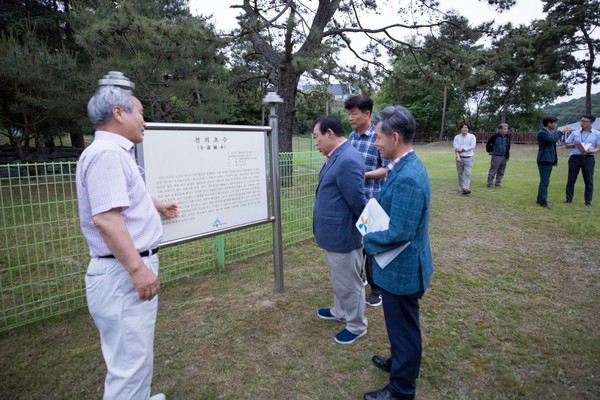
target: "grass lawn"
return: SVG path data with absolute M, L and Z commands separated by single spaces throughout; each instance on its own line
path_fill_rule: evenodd
M 566 149 L 560 148 L 559 166 L 553 170 L 548 201 L 554 206 L 550 211 L 536 205 L 538 174 L 535 159 L 537 146 L 515 145 L 502 187 L 487 189 L 486 184 L 489 157 L 479 143 L 474 163 L 472 193 L 466 197 L 459 193 L 451 146 L 447 144 L 416 145 L 417 154 L 424 160 L 431 176 L 432 198 L 430 232 L 435 270 L 430 288 L 420 304 L 424 349 L 417 399 L 600 399 L 600 218 L 600 192 L 592 209 L 584 207 L 582 177 L 578 180 L 573 204 L 563 204 L 567 165 Z M 284 248 L 284 293 L 274 293 L 272 256 L 268 254 L 226 266 L 224 273 L 202 273 L 162 286 L 156 332 L 153 392 L 164 392 L 169 399 L 361 399 L 364 392 L 384 387 L 388 376 L 371 365 L 371 355 L 390 353 L 381 308 L 368 308 L 369 332 L 351 346 L 337 345 L 332 337 L 344 326 L 317 318 L 316 309 L 332 303 L 332 292 L 324 252 L 309 241 Z M 86 309 L 0 334 L 0 399 L 101 399 L 105 369 L 100 349 L 98 334 Z

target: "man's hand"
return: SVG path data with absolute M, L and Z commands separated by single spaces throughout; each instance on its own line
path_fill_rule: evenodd
M 158 199 L 153 196 L 152 199 L 155 207 L 160 214 L 167 218 L 173 218 L 179 215 L 178 210 L 176 203 L 172 202 L 164 202 Z
M 563 134 L 572 132 L 574 130 L 569 126 L 565 127 L 564 126 L 563 130 L 559 130 L 559 132 L 563 133 Z
M 151 300 L 159 293 L 160 287 L 160 282 L 157 276 L 142 262 L 134 271 L 130 273 L 135 288 L 141 300 Z
M 141 300 L 150 300 L 158 294 L 160 287 L 160 283 L 155 273 L 144 264 L 132 241 L 121 213 L 120 208 L 114 208 L 106 212 L 98 214 L 92 217 L 94 225 L 98 230 L 103 239 L 113 256 L 115 256 L 129 273 L 135 288 L 138 293 Z

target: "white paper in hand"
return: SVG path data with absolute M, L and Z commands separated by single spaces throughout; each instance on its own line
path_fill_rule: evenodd
M 389 217 L 377 201 L 373 198 L 368 201 L 356 224 L 357 228 L 363 236 L 368 233 L 387 230 L 389 226 Z M 409 241 L 403 245 L 395 249 L 375 255 L 375 258 L 379 266 L 383 269 L 399 254 L 411 243 Z
M 389 225 L 389 217 L 377 201 L 373 198 L 371 198 L 366 205 L 356 224 L 357 229 L 358 229 L 363 237 L 366 233 L 379 231 L 388 229 Z

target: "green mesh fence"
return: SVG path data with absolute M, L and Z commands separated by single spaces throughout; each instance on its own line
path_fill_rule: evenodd
M 76 163 L 72 162 L 17 164 L 0 165 L 0 202 L 2 209 L 0 228 L 2 247 L 0 255 L 0 332 L 38 320 L 68 312 L 85 306 L 84 276 L 89 259 L 87 246 L 80 229 L 79 224 L 74 174 Z M 225 262 L 234 262 L 272 251 L 272 223 L 262 225 L 173 246 L 161 249 L 161 283 L 167 283 L 192 274 L 218 268 L 217 243 L 223 243 Z M 280 153 L 280 167 L 282 179 L 281 197 L 283 246 L 312 238 L 312 209 L 318 173 L 324 160 L 320 154 L 315 152 Z

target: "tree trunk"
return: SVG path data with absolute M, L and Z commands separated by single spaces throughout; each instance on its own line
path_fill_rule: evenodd
M 284 67 L 279 70 L 278 94 L 283 98 L 283 103 L 280 108 L 279 121 L 279 144 L 281 152 L 292 152 L 292 130 L 296 109 L 295 105 L 299 79 L 302 74 L 289 68 Z
M 585 42 L 587 46 L 588 56 L 589 57 L 585 63 L 586 77 L 585 111 L 586 114 L 591 114 L 592 111 L 591 96 L 592 83 L 594 74 L 595 50 L 593 40 L 584 26 L 580 26 Z
M 71 145 L 74 147 L 83 149 L 85 146 L 84 135 L 82 129 L 77 124 L 73 124 L 73 125 L 70 130 L 70 135 Z
M 285 66 L 279 69 L 278 84 L 277 92 L 283 98 L 283 104 L 279 105 L 278 115 L 279 137 L 279 151 L 282 153 L 289 153 L 289 156 L 280 161 L 280 171 L 281 183 L 283 187 L 289 187 L 293 185 L 293 172 L 292 141 L 293 125 L 296 109 L 295 105 L 299 79 L 302 73 L 291 68 Z
M 444 134 L 445 118 L 447 102 L 447 82 L 445 82 L 444 87 L 443 102 L 442 117 L 440 130 L 439 137 L 439 141 L 442 141 L 443 139 Z
M 32 160 L 34 163 L 38 162 L 42 146 L 41 137 L 41 136 L 36 124 L 36 127 L 33 129 L 34 135 L 33 134 L 34 139 L 35 151 L 34 149 Z
M 14 141 L 15 147 L 15 153 L 18 158 L 21 162 L 21 163 L 25 163 L 26 162 L 26 158 L 20 138 L 16 138 Z

